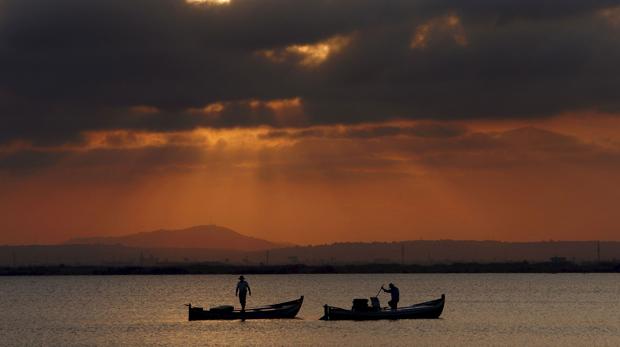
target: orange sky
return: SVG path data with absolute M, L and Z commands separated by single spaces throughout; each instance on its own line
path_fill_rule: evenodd
M 252 0 L 88 0 L 1 0 L 0 9 L 0 244 L 58 243 L 74 237 L 113 235 L 213 223 L 271 241 L 316 244 L 343 241 L 384 241 L 422 239 L 563 240 L 620 240 L 620 225 L 616 205 L 620 198 L 620 11 L 618 4 L 605 2 L 493 2 L 393 0 L 387 5 L 380 1 Z
M 564 115 L 534 122 L 482 121 L 435 123 L 409 121 L 348 126 L 332 126 L 298 129 L 199 130 L 169 134 L 121 131 L 90 133 L 84 143 L 44 151 L 64 153 L 61 159 L 33 170 L 4 173 L 0 182 L 1 243 L 41 243 L 60 242 L 74 236 L 115 235 L 161 228 L 174 228 L 213 223 L 230 227 L 243 233 L 272 240 L 308 244 L 342 241 L 385 241 L 415 239 L 572 240 L 607 239 L 617 240 L 620 224 L 616 212 L 616 203 L 620 197 L 620 135 L 613 130 L 620 128 L 620 120 L 609 115 L 580 113 Z M 385 129 L 399 129 L 401 133 L 382 134 Z M 459 129 L 453 134 L 445 135 L 438 130 Z

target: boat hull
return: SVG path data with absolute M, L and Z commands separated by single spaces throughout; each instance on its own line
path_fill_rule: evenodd
M 366 320 L 389 320 L 412 319 L 434 319 L 439 318 L 443 311 L 445 300 L 445 294 L 439 299 L 435 300 L 397 309 L 398 310 L 384 309 L 372 311 L 361 311 L 344 309 L 325 305 L 324 308 L 325 312 L 321 320 L 357 320 L 361 321 Z
M 243 312 L 239 310 L 235 310 L 228 312 L 206 310 L 200 307 L 193 307 L 189 304 L 188 315 L 189 321 L 204 320 L 235 320 L 258 319 L 288 319 L 295 318 L 302 306 L 304 297 L 302 295 L 299 299 L 278 304 L 254 308 L 248 308 Z

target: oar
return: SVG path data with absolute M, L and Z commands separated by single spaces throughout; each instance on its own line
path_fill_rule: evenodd
M 381 292 L 384 285 L 383 283 L 382 285 L 375 297 L 379 297 L 378 296 Z

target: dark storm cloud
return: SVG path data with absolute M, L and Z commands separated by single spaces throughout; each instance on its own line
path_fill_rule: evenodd
M 260 125 L 293 126 L 381 121 L 389 119 L 443 119 L 540 117 L 567 110 L 593 108 L 614 112 L 619 110 L 620 70 L 620 30 L 599 13 L 618 1 L 391 1 L 357 0 L 322 1 L 312 0 L 233 0 L 226 6 L 192 6 L 181 0 L 0 0 L 0 143 L 24 138 L 42 145 L 81 141 L 81 131 L 106 129 L 179 130 L 202 126 L 231 127 Z M 311 67 L 300 67 L 300 57 L 286 56 L 274 63 L 259 52 L 284 50 L 288 45 L 317 43 L 336 36 L 349 37 L 348 43 L 322 63 Z M 303 117 L 289 119 L 268 108 L 247 108 L 248 100 L 288 99 L 301 97 Z M 433 23 L 422 49 L 412 49 L 410 43 L 418 26 Z M 187 111 L 226 101 L 228 106 L 217 118 Z M 456 15 L 463 38 L 453 38 L 455 28 L 441 28 L 440 18 Z M 157 108 L 158 112 L 138 114 L 130 109 L 141 104 Z
M 99 179 L 112 180 L 110 179 L 126 180 L 137 177 L 142 178 L 148 175 L 189 172 L 208 164 L 210 168 L 226 165 L 225 158 L 221 153 L 211 152 L 206 157 L 204 148 L 193 146 L 181 146 L 172 145 L 163 147 L 147 147 L 127 149 L 97 149 L 85 151 L 28 150 L 7 154 L 0 154 L 0 173 L 6 172 L 17 177 L 51 171 L 68 172 L 68 176 L 77 179 L 94 180 Z
M 0 173 L 5 172 L 17 175 L 29 174 L 34 173 L 42 169 L 52 166 L 67 155 L 67 153 L 61 152 L 53 152 L 29 150 L 6 154 L 0 153 Z

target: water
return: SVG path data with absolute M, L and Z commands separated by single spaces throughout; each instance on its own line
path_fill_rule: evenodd
M 208 306 L 235 302 L 234 291 L 237 276 L 229 275 L 179 276 L 57 277 L 18 277 L 0 278 L 0 345 L 105 346 L 163 345 L 168 346 L 212 345 L 425 345 L 620 345 L 620 276 L 612 274 L 375 274 L 371 275 L 253 275 L 247 276 L 253 292 L 248 305 L 273 303 L 293 299 L 305 294 L 305 301 L 298 319 L 267 321 L 188 322 L 185 303 Z M 319 322 L 324 303 L 348 308 L 352 298 L 374 296 L 380 285 L 391 281 L 401 288 L 401 305 L 433 299 L 445 292 L 447 299 L 442 319 L 363 322 Z M 387 295 L 381 295 L 383 305 L 388 301 Z

